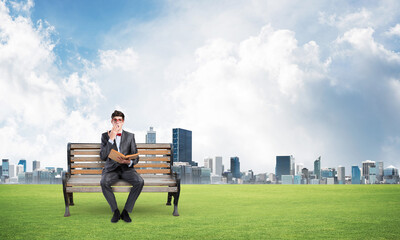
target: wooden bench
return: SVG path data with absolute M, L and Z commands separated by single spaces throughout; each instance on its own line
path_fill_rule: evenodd
M 62 173 L 63 190 L 65 203 L 65 217 L 70 216 L 69 206 L 74 206 L 73 192 L 102 192 L 100 185 L 102 170 L 106 162 L 100 159 L 100 143 L 68 143 L 67 148 L 68 170 Z M 142 192 L 168 192 L 166 205 L 171 205 L 172 195 L 174 198 L 174 205 L 173 216 L 179 216 L 177 207 L 180 193 L 180 180 L 176 173 L 172 173 L 173 157 L 171 144 L 137 144 L 138 153 L 140 154 L 139 163 L 134 166 L 137 172 L 141 175 L 144 180 L 144 186 Z M 132 185 L 120 179 L 112 188 L 114 192 L 129 192 Z

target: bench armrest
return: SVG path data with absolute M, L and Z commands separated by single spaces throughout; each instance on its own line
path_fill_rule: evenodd
M 70 173 L 66 172 L 67 171 L 62 171 L 61 175 L 62 177 L 62 182 L 65 183 L 69 180 L 70 176 L 71 176 Z
M 180 182 L 180 176 L 175 172 L 173 172 L 173 177 L 177 182 L 179 180 Z

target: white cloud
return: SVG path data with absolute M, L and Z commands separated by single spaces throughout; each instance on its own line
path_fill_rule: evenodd
M 99 53 L 100 57 L 101 67 L 107 69 L 107 70 L 116 69 L 121 69 L 124 71 L 131 71 L 135 70 L 135 66 L 137 65 L 137 59 L 138 57 L 136 53 L 130 47 L 122 51 L 113 50 L 109 50 L 103 51 L 102 49 Z
M 63 77 L 57 69 L 55 64 L 54 43 L 51 37 L 55 28 L 42 20 L 34 24 L 29 17 L 25 17 L 21 15 L 12 16 L 5 3 L 0 1 L 0 101 L 2 106 L 0 110 L 0 131 L 4 137 L 0 141 L 0 150 L 3 158 L 10 158 L 13 163 L 22 158 L 27 159 L 30 165 L 32 160 L 41 160 L 44 166 L 66 166 L 65 153 L 67 141 L 78 140 L 91 139 L 97 135 L 92 134 L 97 122 L 93 109 L 96 104 L 96 99 L 102 96 L 97 85 L 84 77 L 80 78 L 75 73 L 62 82 Z M 25 3 L 12 3 L 13 8 L 20 12 L 26 13 L 33 5 L 32 0 Z M 72 111 L 66 103 L 67 99 L 78 110 Z
M 223 155 L 227 163 L 229 156 L 239 155 L 246 167 L 256 169 L 261 164 L 263 168 L 272 167 L 274 157 L 279 154 L 291 154 L 295 152 L 312 157 L 312 153 L 308 146 L 324 148 L 320 141 L 310 137 L 310 131 L 303 126 L 291 126 L 295 113 L 288 110 L 293 107 L 301 105 L 308 98 L 304 93 L 304 86 L 307 82 L 317 80 L 324 74 L 326 66 L 319 58 L 318 45 L 314 42 L 310 42 L 302 46 L 298 46 L 293 32 L 288 30 L 275 30 L 270 26 L 264 26 L 257 36 L 252 36 L 238 43 L 229 42 L 219 39 L 212 41 L 196 50 L 196 54 L 198 65 L 196 70 L 187 76 L 186 80 L 172 93 L 172 97 L 176 100 L 180 110 L 179 120 L 176 125 L 186 127 L 193 130 L 194 139 L 195 159 L 200 162 L 206 155 Z M 301 140 L 297 147 L 295 145 L 297 140 Z M 284 130 L 285 126 L 292 129 Z
M 124 111 L 127 118 L 125 129 L 135 132 L 138 143 L 144 141 L 145 130 L 152 125 L 157 131 L 158 141 L 171 142 L 171 128 L 178 127 L 193 130 L 193 158 L 201 164 L 204 156 L 224 156 L 225 168 L 229 168 L 229 157 L 236 155 L 240 156 L 242 170 L 252 169 L 257 172 L 274 172 L 276 155 L 292 154 L 307 167 L 312 168 L 312 161 L 321 154 L 323 158 L 323 166 L 329 166 L 357 164 L 366 159 L 393 157 L 400 153 L 396 149 L 396 143 L 387 140 L 389 135 L 394 139 L 400 135 L 397 125 L 400 115 L 395 111 L 400 105 L 397 100 L 399 68 L 399 54 L 379 40 L 380 33 L 387 31 L 398 16 L 396 8 L 386 3 L 364 6 L 348 4 L 337 6 L 323 2 L 267 2 L 219 2 L 214 4 L 173 1 L 165 8 L 172 11 L 148 22 L 123 25 L 122 29 L 115 28 L 106 38 L 108 50 L 98 50 L 98 59 L 80 59 L 85 67 L 82 71 L 64 76 L 55 67 L 54 43 L 51 39 L 52 27 L 44 21 L 33 25 L 29 17 L 17 16 L 13 19 L 4 4 L 0 4 L 0 101 L 9 103 L 0 109 L 0 132 L 15 135 L 14 142 L 0 141 L 0 152 L 10 153 L 10 158 L 27 158 L 15 146 L 22 148 L 33 158 L 39 158 L 47 165 L 65 165 L 65 150 L 67 141 L 98 142 L 100 134 L 109 126 L 109 115 L 116 108 Z
M 390 28 L 386 33 L 386 35 L 391 36 L 400 36 L 400 24 L 396 24 L 395 26 Z
M 320 12 L 319 15 L 319 22 L 325 24 L 329 24 L 327 25 L 333 26 L 341 30 L 346 30 L 350 28 L 363 27 L 370 27 L 374 26 L 374 22 L 372 20 L 372 13 L 368 10 L 364 8 L 360 9 L 362 10 L 356 12 L 340 15 L 334 14 L 328 15 L 328 14 L 324 12 Z

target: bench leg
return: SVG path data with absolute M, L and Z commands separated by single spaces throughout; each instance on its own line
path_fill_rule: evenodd
M 69 205 L 72 206 L 74 205 L 73 197 L 73 193 L 70 193 L 68 194 L 69 198 Z
M 66 184 L 64 180 L 63 183 L 63 190 L 65 205 L 65 212 L 64 217 L 66 217 L 70 216 L 69 207 L 69 197 L 67 192 L 66 191 Z
M 168 192 L 168 196 L 166 205 L 171 205 L 172 195 L 172 193 Z
M 173 216 L 179 216 L 178 209 L 178 204 L 180 193 L 180 180 L 178 180 L 177 183 L 177 187 L 178 191 L 175 193 L 174 194 L 174 207 Z

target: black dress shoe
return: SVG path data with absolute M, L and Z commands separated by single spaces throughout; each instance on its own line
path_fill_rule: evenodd
M 120 218 L 126 222 L 130 222 L 132 221 L 127 211 L 124 209 L 121 214 Z
M 121 216 L 119 210 L 117 210 L 119 209 L 115 210 L 113 216 L 111 220 L 112 223 L 114 223 L 118 222 Z

